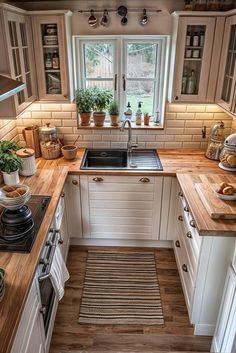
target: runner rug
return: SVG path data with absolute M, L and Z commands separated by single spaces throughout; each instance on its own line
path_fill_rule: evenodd
M 80 308 L 79 323 L 94 324 L 104 324 L 163 325 L 164 323 L 159 286 L 157 276 L 155 258 L 154 252 L 118 252 L 101 252 L 89 251 L 86 266 L 86 273 Z

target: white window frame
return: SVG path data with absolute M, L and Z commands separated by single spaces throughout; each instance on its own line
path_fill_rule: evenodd
M 160 116 L 160 124 L 158 127 L 164 127 L 164 121 L 165 105 L 167 97 L 168 68 L 169 64 L 170 40 L 170 35 L 127 35 L 119 36 L 121 35 L 94 36 L 88 35 L 86 36 L 73 36 L 73 47 L 74 67 L 75 89 L 85 88 L 84 72 L 82 44 L 89 42 L 110 42 L 115 44 L 114 57 L 114 75 L 117 74 L 117 83 L 118 87 L 114 94 L 119 103 L 121 112 L 125 110 L 125 103 L 126 95 L 123 90 L 122 79 L 123 74 L 126 74 L 126 52 L 125 48 L 127 43 L 154 43 L 158 44 L 158 54 L 156 60 L 156 90 L 154 98 L 154 110 L 158 109 Z

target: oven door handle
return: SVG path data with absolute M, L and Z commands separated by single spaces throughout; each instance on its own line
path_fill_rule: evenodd
M 53 260 L 56 249 L 56 248 L 58 245 L 59 240 L 59 236 L 58 232 L 54 231 L 55 237 L 55 238 L 52 244 L 52 249 L 50 255 L 48 259 L 48 262 L 47 267 L 45 273 L 39 276 L 38 278 L 39 282 L 40 282 L 50 277 L 50 273 Z

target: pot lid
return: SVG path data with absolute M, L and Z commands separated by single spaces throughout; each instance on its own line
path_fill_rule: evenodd
M 40 132 L 43 134 L 48 135 L 52 134 L 56 134 L 56 127 L 54 126 L 50 126 L 50 123 L 47 123 L 46 126 L 41 127 Z
M 224 146 L 226 147 L 233 148 L 231 149 L 236 149 L 236 133 L 230 135 L 225 139 Z
M 36 152 L 32 149 L 28 148 L 23 148 L 21 149 L 20 149 L 16 151 L 16 155 L 21 158 L 27 158 L 34 155 L 35 153 Z

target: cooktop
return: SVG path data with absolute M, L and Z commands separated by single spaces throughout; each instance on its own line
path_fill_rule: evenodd
M 32 248 L 41 224 L 42 224 L 44 216 L 50 201 L 50 196 L 34 195 L 30 199 L 22 208 L 14 211 L 3 209 L 0 215 L 0 251 L 15 252 L 30 252 Z

